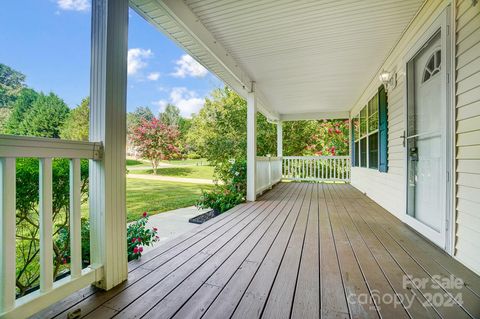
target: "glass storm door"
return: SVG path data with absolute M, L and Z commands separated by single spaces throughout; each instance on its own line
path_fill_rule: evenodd
M 446 138 L 445 133 L 446 113 L 442 90 L 446 89 L 443 83 L 444 68 L 442 59 L 441 34 L 439 30 L 417 53 L 407 64 L 407 114 L 406 133 L 407 189 L 406 222 L 415 229 L 435 243 L 443 248 L 445 247 L 446 191 L 445 171 L 446 167 Z

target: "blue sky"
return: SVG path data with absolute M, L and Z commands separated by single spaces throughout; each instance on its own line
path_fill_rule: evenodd
M 0 16 L 0 62 L 5 64 L 27 75 L 26 85 L 39 91 L 56 93 L 71 107 L 75 107 L 89 92 L 90 52 L 90 0 L 18 0 L 3 2 Z M 172 103 L 178 106 L 185 117 L 197 112 L 212 89 L 223 86 L 222 82 L 201 66 L 173 42 L 130 9 L 129 33 L 128 96 L 127 107 L 130 112 L 138 106 L 149 106 L 156 115 L 166 103 Z

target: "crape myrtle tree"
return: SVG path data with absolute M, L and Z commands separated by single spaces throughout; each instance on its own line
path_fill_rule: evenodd
M 324 120 L 317 122 L 317 125 L 309 143 L 306 147 L 304 152 L 306 155 L 329 156 L 345 156 L 349 154 L 349 142 L 348 138 L 349 134 L 349 119 L 343 120 Z
M 132 140 L 133 145 L 135 146 L 141 157 L 150 160 L 154 174 L 156 175 L 158 166 L 161 160 L 169 160 L 179 155 L 179 149 L 177 143 L 178 143 L 179 131 L 176 126 L 166 125 L 156 118 L 149 120 L 143 120 L 140 125 L 139 125 L 133 129 Z

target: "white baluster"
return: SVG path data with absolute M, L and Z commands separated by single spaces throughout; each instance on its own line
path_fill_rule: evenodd
M 15 305 L 16 280 L 15 282 L 16 252 L 16 171 L 15 158 L 1 158 L 0 161 L 0 248 L 0 278 L 1 282 L 0 289 L 0 313 L 6 312 L 13 309 Z
M 80 159 L 71 159 L 70 164 L 70 230 L 71 268 L 71 277 L 76 278 L 81 275 L 82 265 L 81 240 L 81 168 Z
M 338 179 L 337 173 L 338 159 L 336 158 L 334 158 L 334 179 Z
M 39 165 L 39 194 L 40 222 L 40 292 L 47 292 L 52 289 L 53 281 L 53 253 L 52 230 L 52 158 L 41 158 Z

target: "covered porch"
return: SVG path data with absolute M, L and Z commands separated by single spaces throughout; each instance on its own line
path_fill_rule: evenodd
M 480 89 L 477 81 L 480 70 L 478 31 L 480 22 L 477 0 L 346 1 L 258 2 L 187 0 L 92 0 L 92 42 L 90 142 L 69 142 L 60 140 L 1 136 L 0 141 L 0 203 L 1 209 L 0 318 L 78 318 L 141 317 L 164 318 L 339 318 L 478 318 L 480 314 L 480 286 L 478 250 L 480 149 L 479 121 Z M 140 261 L 128 263 L 126 253 L 125 157 L 128 17 L 130 7 L 174 41 L 247 101 L 247 202 L 145 255 Z M 441 190 L 428 198 L 434 204 L 442 201 L 443 216 L 427 209 L 433 220 L 443 220 L 438 230 L 425 232 L 442 238 L 436 245 L 405 224 L 428 228 L 407 214 L 408 161 L 415 161 L 416 147 L 405 148 L 410 122 L 407 86 L 408 60 L 437 33 L 442 49 L 440 70 L 444 125 L 439 126 L 442 144 Z M 40 158 L 40 290 L 16 300 L 14 248 L 9 243 L 15 241 L 15 160 L 19 157 Z M 350 125 L 350 155 L 343 157 L 286 157 L 282 151 L 282 122 L 325 119 L 359 119 L 359 129 Z M 52 158 L 71 159 L 70 174 L 72 275 L 55 282 L 52 274 Z M 80 159 L 90 160 L 90 177 L 91 265 L 82 270 L 80 220 Z M 257 115 L 259 111 L 277 126 L 277 157 L 257 157 Z
M 129 263 L 128 281 L 108 291 L 85 288 L 37 314 L 33 318 L 66 318 L 68 313 L 77 313 L 79 318 L 259 318 L 466 318 L 477 317 L 480 312 L 480 278 L 457 261 L 426 240 L 349 184 L 337 183 L 304 183 L 288 182 L 279 184 L 255 201 L 243 204 L 145 255 L 141 260 Z

